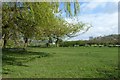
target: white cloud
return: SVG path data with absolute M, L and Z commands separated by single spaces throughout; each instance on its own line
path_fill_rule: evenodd
M 81 10 L 83 11 L 90 10 L 88 11 L 93 10 L 96 8 L 101 5 L 103 6 L 106 5 L 101 2 L 88 2 L 90 3 L 85 3 L 81 5 Z
M 80 2 L 119 2 L 120 0 L 77 0 Z
M 95 12 L 108 13 L 112 13 L 118 11 L 118 2 L 88 2 L 81 4 L 81 12 L 86 14 L 91 12 Z
M 81 21 L 84 23 L 88 23 L 92 24 L 93 27 L 90 28 L 89 31 L 86 32 L 86 33 L 79 36 L 75 37 L 69 40 L 89 39 L 90 36 L 96 37 L 98 36 L 102 36 L 112 34 L 117 34 L 118 32 L 118 3 L 116 2 L 104 2 L 104 0 L 101 0 L 101 2 L 95 2 L 95 0 L 92 1 L 94 2 L 90 2 L 84 3 L 81 5 L 81 13 L 85 13 L 83 14 L 82 14 L 76 18 L 72 19 L 65 19 L 69 22 L 75 23 L 78 21 L 76 20 Z M 91 11 L 92 11 L 92 13 L 88 13 Z M 94 11 L 97 10 L 98 10 L 98 12 Z
M 73 38 L 69 40 L 74 40 L 85 39 L 89 39 L 90 36 L 96 37 L 97 36 L 102 36 L 112 34 L 117 34 L 118 32 L 118 13 L 116 12 L 117 13 L 109 14 L 108 13 L 102 14 L 89 14 L 83 15 L 78 17 L 78 20 L 83 22 L 84 23 L 89 23 L 93 25 L 94 26 L 90 28 L 89 31 L 84 34 L 81 35 Z M 75 20 L 71 21 L 73 20 L 67 19 L 65 20 L 69 20 L 67 21 L 71 22 L 69 21 L 74 22 L 72 21 L 77 22 Z

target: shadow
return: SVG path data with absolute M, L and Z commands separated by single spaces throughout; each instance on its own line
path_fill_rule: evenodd
M 7 70 L 4 66 L 10 65 L 17 66 L 29 67 L 29 65 L 27 65 L 27 62 L 31 61 L 37 58 L 47 57 L 51 56 L 51 54 L 43 52 L 40 52 L 28 51 L 24 49 L 20 48 L 5 48 L 7 49 L 2 49 L 2 71 L 3 69 L 2 74 L 8 74 L 13 71 L 11 71 L 11 70 L 7 68 Z
M 36 46 L 29 46 L 27 47 L 34 48 L 49 48 L 45 45 L 40 45 Z
M 24 49 L 20 48 L 8 48 L 6 49 L 2 49 L 2 62 L 3 66 L 7 65 L 11 65 L 22 66 L 28 67 L 25 63 L 29 61 L 33 60 L 37 58 L 47 57 L 51 55 L 49 53 L 41 52 L 36 52 L 28 51 Z
M 36 46 L 27 46 L 30 48 L 52 48 L 57 46 L 52 46 L 48 45 L 50 46 L 44 45 L 40 45 Z
M 100 75 L 104 76 L 106 78 L 110 78 L 116 80 L 119 78 L 120 78 L 120 76 L 118 74 L 119 70 L 113 69 L 115 70 L 110 70 L 102 69 L 98 68 L 100 69 L 96 69 L 96 70 L 99 74 Z

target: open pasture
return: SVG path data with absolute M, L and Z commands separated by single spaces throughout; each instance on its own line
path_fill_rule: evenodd
M 57 48 L 28 48 L 27 51 L 15 52 L 11 51 L 4 51 L 3 49 L 3 78 L 113 78 L 113 77 L 117 78 L 119 70 L 118 69 L 118 48 L 116 47 L 100 47 L 102 48 L 96 47 L 61 47 Z

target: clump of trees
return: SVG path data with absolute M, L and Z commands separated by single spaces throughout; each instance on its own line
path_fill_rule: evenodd
M 2 7 L 2 38 L 3 42 L 2 46 L 3 48 L 10 47 L 22 47 L 26 48 L 30 41 L 33 40 L 48 40 L 48 46 L 50 42 L 51 43 L 52 43 L 52 39 L 54 39 L 56 44 L 56 46 L 60 46 L 58 45 L 61 40 L 61 38 L 65 36 L 69 37 L 69 36 L 74 34 L 80 31 L 84 26 L 81 22 L 81 24 L 74 24 L 74 25 L 69 23 L 63 19 L 59 16 L 55 16 L 55 12 L 56 13 L 60 12 L 60 10 L 58 10 L 59 6 L 60 3 L 56 2 L 52 3 L 53 2 L 33 2 L 35 3 L 29 2 L 3 2 Z M 69 17 L 73 16 L 72 11 L 70 7 L 72 5 L 74 5 L 74 15 L 76 15 L 79 11 L 80 6 L 78 2 L 73 3 L 67 2 L 65 3 L 61 3 L 64 4 L 64 8 L 63 10 L 67 13 L 65 14 Z M 11 46 L 8 46 L 9 45 Z
M 98 47 L 96 46 L 100 47 L 105 46 L 112 47 L 116 46 L 116 47 L 120 46 L 120 44 L 119 39 L 120 35 L 114 34 L 113 35 L 103 36 L 104 37 L 99 36 L 101 37 L 96 37 L 90 40 L 86 40 L 72 41 L 65 41 L 60 44 L 61 47 L 69 47 L 82 46 L 91 46 Z
M 78 41 L 65 41 L 60 44 L 61 47 L 74 47 L 81 46 L 85 46 L 87 44 L 87 40 L 80 40 Z
M 113 35 L 103 36 L 96 37 L 88 41 L 90 42 L 87 42 L 91 45 L 97 44 L 96 45 L 110 46 L 120 45 L 119 40 L 120 35 L 118 34 L 111 34 Z

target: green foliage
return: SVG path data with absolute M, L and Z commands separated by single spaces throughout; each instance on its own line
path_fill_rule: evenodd
M 64 20 L 60 18 L 55 16 L 55 13 L 58 13 L 59 3 L 57 2 L 53 3 L 47 2 L 33 2 L 35 3 L 29 2 L 19 2 L 21 3 L 13 2 L 4 2 L 3 5 L 2 27 L 3 31 L 2 34 L 4 42 L 4 47 L 5 47 L 9 39 L 13 40 L 16 45 L 21 44 L 18 42 L 23 39 L 25 44 L 28 43 L 28 39 L 41 39 L 45 38 L 46 39 L 50 37 L 54 37 L 56 39 L 60 38 L 70 33 L 74 33 L 78 32 L 81 28 L 77 25 L 71 26 Z M 64 3 L 64 9 L 69 16 L 72 16 L 71 10 L 71 6 L 73 3 Z M 79 5 L 78 3 L 74 3 L 75 6 L 74 5 L 75 10 L 77 10 L 79 9 Z M 75 14 L 79 13 L 75 11 Z M 67 26 L 69 25 L 70 27 Z
M 90 43 L 95 44 L 108 46 L 111 45 L 120 45 L 119 42 L 119 35 L 117 34 L 111 34 L 113 35 L 102 36 L 96 37 L 91 40 L 87 41 Z
M 75 16 L 80 12 L 80 6 L 79 2 L 75 1 L 77 2 L 65 2 L 61 4 L 64 4 L 64 9 L 63 9 L 66 13 L 66 17 L 70 17 Z M 72 5 L 73 8 L 71 8 Z
M 88 41 L 82 40 L 78 41 L 65 41 L 60 44 L 61 47 L 71 47 L 80 46 L 84 46 L 88 43 L 86 42 Z
M 61 47 L 68 47 L 81 46 L 93 46 L 98 47 L 96 46 L 100 47 L 104 46 L 113 47 L 119 47 L 120 46 L 118 38 L 119 38 L 119 35 L 116 35 L 112 34 L 114 35 L 102 36 L 104 37 L 99 36 L 101 37 L 96 37 L 90 40 L 85 40 L 71 41 L 65 41 L 61 43 L 60 44 Z

